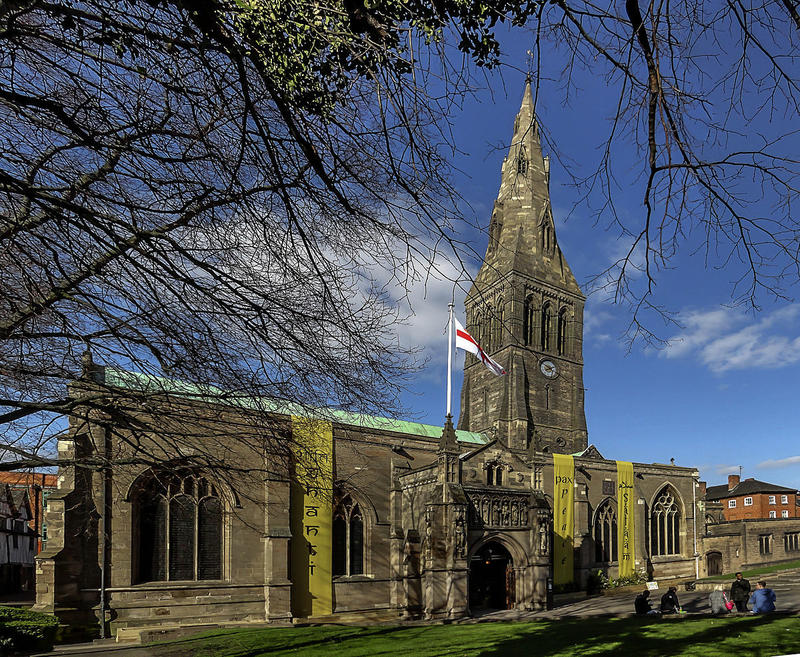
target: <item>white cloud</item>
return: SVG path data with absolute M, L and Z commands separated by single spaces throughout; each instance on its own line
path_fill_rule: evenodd
M 584 338 L 591 336 L 594 337 L 599 328 L 614 318 L 614 314 L 608 310 L 601 309 L 599 303 L 591 303 L 586 306 L 584 314 Z
M 800 464 L 800 456 L 791 456 L 785 458 L 773 460 L 767 460 L 757 464 L 756 468 L 770 469 L 774 469 L 786 467 L 793 465 Z
M 717 373 L 738 369 L 772 369 L 787 366 L 800 361 L 800 335 L 794 321 L 800 313 L 800 305 L 792 304 L 754 319 L 739 311 L 728 308 L 719 308 L 706 311 L 691 311 L 679 318 L 684 327 L 683 331 L 671 338 L 668 345 L 661 353 L 664 358 L 694 357 Z
M 702 476 L 707 476 L 710 474 L 718 476 L 725 476 L 731 474 L 739 474 L 740 470 L 740 465 L 720 464 L 705 464 L 700 466 L 697 468 L 705 474 Z
M 594 342 L 596 344 L 605 344 L 614 341 L 614 334 L 618 325 L 616 322 L 619 318 L 620 307 L 595 297 L 587 301 L 584 311 L 584 318 L 583 335 L 584 343 Z

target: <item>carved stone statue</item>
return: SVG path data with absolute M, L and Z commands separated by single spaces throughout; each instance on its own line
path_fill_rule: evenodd
M 432 510 L 428 507 L 425 512 L 425 553 L 426 563 L 430 563 L 432 556 Z
M 543 519 L 540 519 L 538 531 L 538 546 L 540 555 L 547 555 L 549 552 L 549 528 L 547 520 Z
M 464 511 L 463 507 L 458 506 L 456 511 L 454 539 L 454 554 L 456 558 L 464 558 L 466 553 L 466 533 Z

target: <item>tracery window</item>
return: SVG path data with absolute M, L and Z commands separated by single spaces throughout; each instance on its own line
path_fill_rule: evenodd
M 333 515 L 333 576 L 361 575 L 364 571 L 364 523 L 360 506 L 348 493 L 339 498 L 335 505 Z
M 677 501 L 677 497 L 671 487 L 667 484 L 658 495 L 651 511 L 650 529 L 651 547 L 651 555 L 665 555 L 680 554 L 680 509 Z
M 567 308 L 562 308 L 559 313 L 557 323 L 557 354 L 562 355 L 566 354 L 567 344 Z
M 606 500 L 599 508 L 596 514 L 595 521 L 594 535 L 595 545 L 595 561 L 605 563 L 618 560 L 617 535 L 617 516 L 615 504 L 610 500 Z
M 222 578 L 222 504 L 216 488 L 206 478 L 191 470 L 175 472 L 152 473 L 140 486 L 136 500 L 138 516 L 138 581 L 213 580 Z
M 546 302 L 542 307 L 541 316 L 540 344 L 543 351 L 549 351 L 551 343 L 550 340 L 551 333 L 552 313 L 550 302 Z

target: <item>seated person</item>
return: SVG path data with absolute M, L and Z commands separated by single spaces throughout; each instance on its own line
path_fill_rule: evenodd
M 634 606 L 635 604 L 635 611 L 637 615 L 650 615 L 659 614 L 659 611 L 651 609 L 651 604 L 649 600 L 650 592 L 649 590 L 645 590 L 636 596 Z
M 773 590 L 766 587 L 766 581 L 759 581 L 749 600 L 751 607 L 751 613 L 757 614 L 775 611 L 775 607 L 774 603 L 776 599 L 776 595 Z
M 677 595 L 677 589 L 675 586 L 671 586 L 661 599 L 660 606 L 661 613 L 676 613 L 681 610 Z
M 728 614 L 730 611 L 727 605 L 728 600 L 725 594 L 723 584 L 717 584 L 709 596 L 709 602 L 712 614 L 718 615 L 719 614 Z M 734 605 L 731 602 L 731 607 Z

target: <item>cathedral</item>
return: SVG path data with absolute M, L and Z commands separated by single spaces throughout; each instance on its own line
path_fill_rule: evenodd
M 185 450 L 164 455 L 165 469 L 131 465 L 100 475 L 64 466 L 47 507 L 48 544 L 37 560 L 37 608 L 76 623 L 104 618 L 113 632 L 213 623 L 288 622 L 298 619 L 332 620 L 344 614 L 368 621 L 407 618 L 456 619 L 487 609 L 539 610 L 551 604 L 554 593 L 582 590 L 598 571 L 613 578 L 641 573 L 661 579 L 697 575 L 696 469 L 607 459 L 588 441 L 583 382 L 583 294 L 558 244 L 549 196 L 549 160 L 543 157 L 530 87 L 526 84 L 491 217 L 487 254 L 465 302 L 467 329 L 508 374 L 497 377 L 476 358 L 467 354 L 458 425 L 447 417 L 444 427 L 333 412 L 313 418 L 277 403 L 272 414 L 292 441 L 294 457 L 283 474 L 247 487 L 185 463 Z M 61 459 L 108 449 L 123 454 L 131 445 L 111 444 L 100 421 L 73 424 L 57 443 Z M 95 367 L 92 379 L 123 390 L 138 378 L 110 368 Z M 244 460 L 271 458 L 240 443 L 220 446 Z M 244 424 L 235 406 L 219 412 L 237 426 Z

